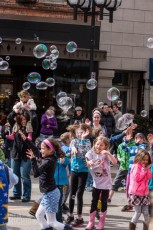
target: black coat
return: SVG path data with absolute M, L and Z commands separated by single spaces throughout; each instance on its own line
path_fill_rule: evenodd
M 101 124 L 104 124 L 105 125 L 107 129 L 107 134 L 109 138 L 113 133 L 114 135 L 115 129 L 115 120 L 112 114 L 109 112 L 106 114 L 102 112 L 101 114 L 102 114 L 101 120 Z

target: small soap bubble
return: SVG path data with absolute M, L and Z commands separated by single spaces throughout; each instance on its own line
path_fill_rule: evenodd
M 39 73 L 35 72 L 32 72 L 28 74 L 27 78 L 28 82 L 33 83 L 31 84 L 36 84 L 40 82 L 41 80 L 41 75 Z
M 17 38 L 15 41 L 16 44 L 18 45 L 22 43 L 22 39 L 21 38 Z
M 29 82 L 24 82 L 22 86 L 23 90 L 27 90 L 30 89 L 31 85 Z
M 11 60 L 10 59 L 10 56 L 6 56 L 5 59 L 7 61 Z
M 67 97 L 67 93 L 62 91 L 60 91 L 56 96 L 56 100 L 58 104 L 59 99 L 62 97 Z
M 94 90 L 97 86 L 97 81 L 93 78 L 91 79 L 89 79 L 86 84 L 86 88 L 90 90 Z
M 35 46 L 33 50 L 33 53 L 36 58 L 40 59 L 46 56 L 47 52 L 47 46 L 43 44 L 39 44 Z
M 121 100 L 118 100 L 117 102 L 117 106 L 120 107 L 122 107 L 122 103 L 123 104 Z
M 77 48 L 77 44 L 73 41 L 71 41 L 67 43 L 66 48 L 67 52 L 72 53 L 76 52 Z
M 56 62 L 52 62 L 50 65 L 50 69 L 53 70 L 55 70 L 57 67 L 57 63 Z
M 3 70 L 4 71 L 8 69 L 9 68 L 9 64 L 6 60 L 5 62 L 2 58 L 2 61 L 0 61 L 0 70 Z
M 57 47 L 55 45 L 51 45 L 50 47 L 50 51 L 51 53 L 55 51 L 56 49 L 57 51 Z
M 147 117 L 147 115 L 148 115 L 146 110 L 142 110 L 140 113 L 141 117 Z
M 49 59 L 45 59 L 42 61 L 42 65 L 43 69 L 45 69 L 46 70 L 50 68 L 50 60 Z
M 73 101 L 72 98 L 68 97 L 61 97 L 58 101 L 58 105 L 62 110 L 67 112 L 73 105 Z
M 153 38 L 148 38 L 147 43 L 147 47 L 149 48 L 153 48 Z
M 115 87 L 110 88 L 107 92 L 107 96 L 108 100 L 113 101 L 117 100 L 118 99 L 120 95 L 120 91 Z
M 41 81 L 41 83 L 40 81 L 37 85 L 36 83 L 36 89 L 41 90 L 46 90 L 48 86 L 46 82 Z
M 104 104 L 104 102 L 99 102 L 98 105 L 99 108 L 103 108 Z
M 3 41 L 2 37 L 1 36 L 0 39 L 0 45 Z
M 53 87 L 55 84 L 55 80 L 52 78 L 48 78 L 47 77 L 46 82 L 48 86 L 49 87 Z

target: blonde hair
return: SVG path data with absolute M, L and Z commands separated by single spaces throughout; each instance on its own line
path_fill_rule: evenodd
M 26 90 L 20 90 L 22 91 L 18 92 L 18 94 L 17 94 L 19 98 L 22 97 L 31 97 L 30 93 Z
M 62 134 L 61 134 L 60 138 L 63 143 L 66 144 L 66 140 L 72 139 L 71 138 L 71 133 L 70 132 L 66 132 Z

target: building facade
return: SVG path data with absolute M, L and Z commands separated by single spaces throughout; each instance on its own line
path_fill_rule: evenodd
M 120 90 L 121 94 L 121 99 L 123 99 L 123 103 L 124 113 L 126 110 L 124 109 L 134 109 L 138 114 L 143 109 L 148 111 L 152 109 L 153 103 L 153 98 L 152 87 L 149 82 L 149 60 L 153 55 L 153 49 L 149 49 L 147 46 L 147 40 L 149 37 L 153 37 L 153 0 L 122 0 L 122 4 L 118 10 L 114 14 L 114 22 L 110 25 L 106 19 L 101 22 L 100 50 L 101 49 L 107 50 L 107 61 L 99 64 L 99 80 L 98 97 L 98 101 L 102 100 L 107 101 L 106 94 L 107 90 L 114 85 Z

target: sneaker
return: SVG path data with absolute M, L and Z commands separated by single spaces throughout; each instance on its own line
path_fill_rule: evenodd
M 74 216 L 68 216 L 66 221 L 66 224 L 70 225 L 69 224 L 74 221 Z
M 16 196 L 12 196 L 8 198 L 11 200 L 20 200 L 22 198 L 17 196 Z
M 30 199 L 28 198 L 24 198 L 23 197 L 22 202 L 30 202 Z
M 84 223 L 84 222 L 83 218 L 80 219 L 76 218 L 74 222 L 75 223 L 71 225 L 74 227 L 78 227 L 83 225 Z
M 133 210 L 133 206 L 129 205 L 125 205 L 121 210 L 123 212 L 129 211 Z

